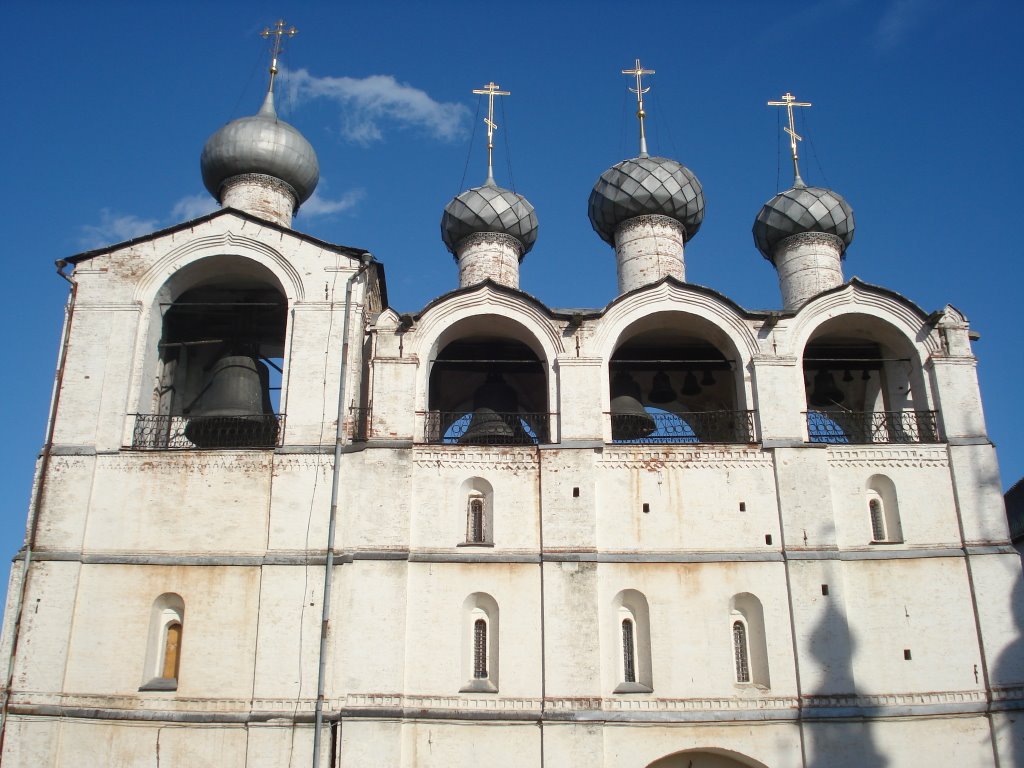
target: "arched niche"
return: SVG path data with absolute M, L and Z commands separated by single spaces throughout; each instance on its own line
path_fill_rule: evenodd
M 765 688 L 770 688 L 770 675 L 763 607 L 761 601 L 752 593 L 738 593 L 730 599 L 729 631 L 736 684 L 750 684 Z M 739 668 L 742 662 L 746 665 L 746 679 L 742 679 Z M 742 628 L 742 647 L 737 636 L 737 624 Z
M 177 271 L 157 290 L 151 306 L 144 365 L 153 383 L 152 393 L 140 392 L 139 413 L 153 417 L 142 420 L 148 431 L 136 427 L 135 441 L 142 436 L 153 443 L 135 447 L 260 447 L 277 441 L 288 318 L 288 303 L 281 283 L 270 269 L 256 261 L 235 254 L 202 258 Z M 244 412 L 247 421 L 231 420 Z M 219 414 L 223 420 L 214 424 L 214 414 Z M 205 417 L 205 427 L 195 427 Z
M 616 683 L 612 691 L 617 694 L 648 693 L 653 692 L 653 667 L 651 655 L 650 612 L 648 602 L 644 594 L 634 589 L 626 589 L 619 592 L 612 601 L 615 660 L 614 666 Z
M 649 764 L 646 768 L 767 768 L 765 764 L 730 750 L 709 748 L 705 749 L 686 750 L 661 758 Z
M 868 313 L 845 313 L 826 320 L 812 330 L 802 350 L 802 365 L 810 441 L 815 442 L 846 443 L 933 442 L 936 438 L 934 418 L 929 411 L 929 399 L 919 353 L 913 341 L 901 330 L 885 319 Z
M 499 674 L 499 642 L 500 638 L 499 609 L 496 600 L 489 594 L 481 592 L 471 593 L 464 601 L 462 612 L 462 676 L 465 682 L 459 690 L 463 692 L 482 693 L 494 693 L 498 692 Z
M 612 440 L 624 442 L 683 443 L 709 442 L 748 443 L 752 441 L 750 420 L 747 413 L 742 361 L 733 341 L 723 329 L 704 317 L 680 311 L 662 311 L 638 319 L 625 328 L 619 336 L 608 364 L 609 388 L 609 406 Z
M 904 539 L 895 484 L 889 477 L 877 473 L 868 479 L 865 490 L 866 507 L 872 532 L 871 541 L 875 543 L 902 543 Z
M 427 441 L 457 444 L 532 444 L 549 441 L 549 365 L 543 345 L 520 323 L 501 315 L 480 315 L 466 318 L 454 324 L 439 335 L 433 346 L 429 366 L 427 393 Z

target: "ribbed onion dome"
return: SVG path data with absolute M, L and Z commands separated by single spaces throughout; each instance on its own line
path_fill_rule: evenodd
M 317 157 L 311 145 L 292 125 L 278 119 L 274 105 L 272 92 L 268 92 L 265 101 L 257 114 L 232 121 L 217 131 L 208 140 L 201 155 L 201 170 L 204 183 L 211 195 L 220 200 L 222 184 L 232 177 L 243 174 L 263 174 L 284 182 L 294 190 L 299 205 L 312 195 L 319 180 L 319 169 Z
M 522 243 L 522 257 L 532 248 L 537 238 L 538 220 L 533 207 L 526 198 L 512 191 L 498 186 L 490 180 L 482 186 L 466 190 L 446 204 L 441 221 L 442 238 L 449 251 L 455 254 L 458 243 L 469 235 L 488 232 L 510 235 Z
M 628 219 L 643 215 L 662 215 L 677 220 L 685 229 L 685 241 L 690 240 L 698 231 L 703 220 L 705 203 L 701 184 L 690 170 L 674 160 L 661 157 L 640 156 L 620 162 L 602 173 L 589 198 L 588 213 L 593 229 L 608 243 L 614 245 L 614 233 L 619 224 Z
M 853 239 L 855 226 L 852 208 L 840 194 L 826 188 L 809 187 L 799 183 L 793 187 L 776 195 L 763 206 L 756 219 L 752 229 L 755 245 L 765 258 L 771 261 L 776 245 L 785 238 L 801 233 L 818 232 L 837 236 L 842 242 L 842 257 Z

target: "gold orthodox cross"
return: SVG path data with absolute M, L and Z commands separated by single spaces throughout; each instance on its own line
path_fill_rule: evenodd
M 498 126 L 494 121 L 494 96 L 510 96 L 510 92 L 500 90 L 500 86 L 492 81 L 481 89 L 474 89 L 472 93 L 478 95 L 488 95 L 488 114 L 484 121 L 487 126 L 488 146 L 488 182 L 493 184 L 493 135 Z
M 267 27 L 259 34 L 264 38 L 268 38 L 273 37 L 271 52 L 270 81 L 268 91 L 273 91 L 274 80 L 278 70 L 278 58 L 283 48 L 283 37 L 294 37 L 298 30 L 293 26 L 286 30 L 284 20 L 278 20 L 273 29 Z
M 646 115 L 643 103 L 643 95 L 651 89 L 649 88 L 644 88 L 642 82 L 643 75 L 648 75 L 655 74 L 655 70 L 643 69 L 639 59 L 635 59 L 635 68 L 632 69 L 622 70 L 622 74 L 627 75 L 634 76 L 636 81 L 636 87 L 628 89 L 637 95 L 638 106 L 637 115 L 639 121 L 640 131 L 640 157 L 647 157 L 647 149 L 644 120 Z
M 812 107 L 811 103 L 796 101 L 796 98 L 788 91 L 782 96 L 780 101 L 770 101 L 766 103 L 770 106 L 778 106 L 786 108 L 788 117 L 788 126 L 783 128 L 790 135 L 792 157 L 794 168 L 795 180 L 797 184 L 804 184 L 799 172 L 798 159 L 797 142 L 802 140 L 802 137 L 796 133 L 795 129 L 793 107 Z

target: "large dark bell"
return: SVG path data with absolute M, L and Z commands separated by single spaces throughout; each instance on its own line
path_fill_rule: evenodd
M 194 408 L 184 430 L 187 438 L 199 448 L 265 447 L 276 445 L 278 426 L 277 421 L 271 412 L 269 397 L 269 372 L 266 366 L 252 357 L 243 355 L 229 355 L 219 359 L 211 368 L 198 403 Z
M 500 414 L 489 408 L 483 407 L 475 410 L 466 431 L 458 439 L 458 444 L 469 445 L 484 445 L 507 444 L 514 441 L 515 431 L 506 420 L 508 416 L 503 418 Z
M 518 398 L 516 392 L 504 379 L 500 372 L 493 371 L 488 374 L 486 381 L 475 390 L 473 397 L 474 410 L 486 408 L 498 413 L 513 413 L 518 411 Z
M 670 378 L 666 372 L 662 370 L 654 374 L 652 382 L 652 387 L 649 393 L 648 399 L 650 403 L 661 404 L 671 402 L 676 396 L 671 384 Z
M 840 404 L 845 398 L 845 394 L 836 384 L 833 374 L 826 369 L 822 368 L 815 375 L 813 382 L 813 389 L 809 398 L 810 405 L 824 407 Z
M 648 436 L 658 428 L 656 422 L 651 414 L 647 412 L 639 400 L 629 395 L 621 395 L 611 399 L 610 408 L 613 440 L 635 440 Z

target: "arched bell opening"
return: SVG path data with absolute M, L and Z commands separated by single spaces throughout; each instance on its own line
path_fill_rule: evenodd
M 153 414 L 139 414 L 132 446 L 140 448 L 230 448 L 273 447 L 279 443 L 281 428 L 281 390 L 287 322 L 287 301 L 272 275 L 257 264 L 241 269 L 210 270 L 206 264 L 161 293 L 158 300 L 159 336 L 156 345 L 156 383 Z
M 908 339 L 883 320 L 866 315 L 846 315 L 824 322 L 810 338 L 804 349 L 803 368 L 809 438 L 811 442 L 836 443 L 902 443 L 933 442 L 937 440 L 935 413 L 929 410 L 924 380 L 916 351 Z
M 429 383 L 426 437 L 428 442 L 465 445 L 532 444 L 549 442 L 549 411 L 545 364 L 528 344 L 513 338 L 482 335 L 464 336 L 445 344 L 432 362 Z
M 752 413 L 742 409 L 743 396 L 742 377 L 734 347 L 722 331 L 704 319 L 679 313 L 647 317 L 630 328 L 609 362 L 609 406 L 612 442 L 677 444 L 714 442 L 723 443 L 752 443 Z

